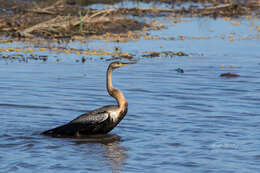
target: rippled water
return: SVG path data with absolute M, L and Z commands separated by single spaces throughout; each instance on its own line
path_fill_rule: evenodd
M 105 85 L 105 72 L 109 62 L 98 60 L 88 61 L 84 64 L 75 63 L 76 55 L 57 55 L 65 57 L 60 64 L 49 58 L 47 62 L 35 62 L 23 63 L 0 60 L 0 115 L 1 119 L 0 134 L 0 171 L 5 172 L 54 172 L 148 172 L 210 172 L 259 172 L 260 149 L 260 110 L 259 106 L 260 98 L 260 45 L 259 39 L 244 40 L 232 42 L 218 38 L 220 34 L 235 32 L 243 36 L 260 36 L 254 31 L 250 33 L 242 24 L 236 31 L 234 26 L 226 24 L 223 20 L 192 19 L 192 22 L 183 23 L 151 34 L 157 35 L 174 36 L 185 34 L 186 36 L 201 35 L 211 36 L 211 39 L 201 40 L 193 40 L 155 41 L 141 40 L 137 42 L 123 43 L 95 42 L 89 43 L 89 47 L 104 47 L 108 49 L 118 45 L 124 51 L 133 52 L 139 56 L 143 50 L 164 51 L 182 51 L 191 55 L 187 57 L 162 58 L 162 60 L 141 58 L 137 64 L 121 68 L 113 73 L 114 86 L 121 89 L 127 98 L 129 105 L 128 113 L 121 123 L 109 134 L 83 139 L 52 138 L 40 135 L 40 132 L 67 122 L 79 115 L 93 109 L 116 102 L 106 94 Z M 220 74 L 226 72 L 238 73 L 241 77 L 233 78 L 220 78 Z M 182 68 L 185 73 L 177 73 L 176 68 Z M 80 47 L 80 43 L 72 43 L 74 47 Z M 1 44 L 3 48 L 11 45 Z M 216 32 L 209 32 L 213 27 Z M 241 22 L 246 26 L 248 21 Z M 57 54 L 51 52 L 50 57 Z

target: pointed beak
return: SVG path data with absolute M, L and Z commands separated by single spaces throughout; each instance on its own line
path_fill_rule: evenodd
M 130 62 L 124 63 L 122 62 L 120 66 L 130 65 L 135 64 L 137 63 L 135 62 Z

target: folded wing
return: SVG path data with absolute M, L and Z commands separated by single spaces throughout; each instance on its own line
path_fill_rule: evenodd
M 94 110 L 96 111 L 92 111 L 86 114 L 84 114 L 73 120 L 69 123 L 50 130 L 49 130 L 42 133 L 46 135 L 59 136 L 77 136 L 81 134 L 88 135 L 86 134 L 91 134 L 100 133 L 99 129 L 104 129 L 103 125 L 104 126 L 105 126 L 109 120 L 109 114 L 107 111 L 101 110 Z

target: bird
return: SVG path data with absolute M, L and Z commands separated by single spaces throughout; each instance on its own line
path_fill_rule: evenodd
M 112 84 L 112 74 L 113 70 L 126 65 L 134 64 L 137 62 L 128 62 L 126 63 L 118 61 L 110 63 L 107 69 L 106 78 L 106 86 L 108 94 L 113 97 L 117 101 L 117 105 L 107 105 L 89 112 L 81 115 L 76 118 L 68 123 L 46 131 L 41 134 L 56 137 L 80 137 L 88 135 L 105 134 L 111 131 L 115 127 L 116 127 L 126 114 L 128 109 L 128 104 L 123 94 L 119 89 L 115 89 Z

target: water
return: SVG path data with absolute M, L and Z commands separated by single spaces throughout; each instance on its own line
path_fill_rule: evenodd
M 86 8 L 99 9 L 103 9 L 120 8 L 156 8 L 171 8 L 173 5 L 169 3 L 169 4 L 158 2 L 153 2 L 147 3 L 149 2 L 130 1 L 124 1 L 116 3 L 115 3 L 111 5 L 107 4 L 99 3 L 95 3 L 91 5 L 87 5 Z
M 113 82 L 115 87 L 121 89 L 128 100 L 129 106 L 128 113 L 121 123 L 109 134 L 85 139 L 53 138 L 39 135 L 43 131 L 68 122 L 81 114 L 104 105 L 108 105 L 115 102 L 105 91 L 105 73 L 109 62 L 101 60 L 97 57 L 83 64 L 74 62 L 83 55 L 67 54 L 56 52 L 49 52 L 49 57 L 46 62 L 38 61 L 21 62 L 1 59 L 0 64 L 0 111 L 1 122 L 0 131 L 0 172 L 98 172 L 186 172 L 236 172 L 251 173 L 260 171 L 259 161 L 260 157 L 260 115 L 259 111 L 260 91 L 260 54 L 259 33 L 254 27 L 259 24 L 259 19 L 241 20 L 241 26 L 233 25 L 223 19 L 214 20 L 202 18 L 185 18 L 186 22 L 176 24 L 169 24 L 168 29 L 150 33 L 153 36 L 178 37 L 182 34 L 191 39 L 169 41 L 159 40 L 154 41 L 142 39 L 136 42 L 118 43 L 95 41 L 88 43 L 88 48 L 103 47 L 107 50 L 113 50 L 115 45 L 122 50 L 136 54 L 140 59 L 137 64 L 121 68 L 113 73 Z M 191 55 L 187 57 L 160 58 L 141 58 L 142 51 L 182 51 Z M 222 78 L 218 75 L 228 72 L 239 74 L 238 78 Z M 20 46 L 24 43 L 15 42 L 11 44 L 1 44 L 2 48 Z M 72 42 L 69 47 L 85 48 L 84 43 Z M 192 39 L 192 36 L 206 36 L 210 39 Z M 227 38 L 231 33 L 237 40 L 229 42 Z M 185 73 L 177 73 L 176 68 L 182 68 Z M 56 63 L 56 57 L 62 57 L 61 62 Z M 238 40 L 240 36 L 250 38 L 245 40 Z M 1 52 L 2 56 L 13 52 Z M 226 39 L 219 38 L 225 33 Z M 254 21 L 254 26 L 249 26 Z

